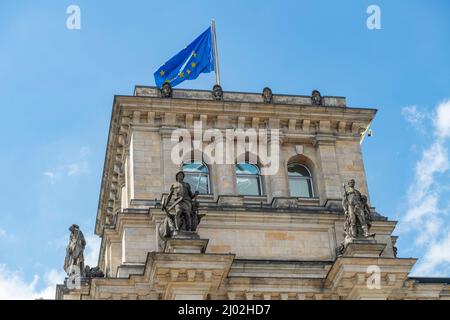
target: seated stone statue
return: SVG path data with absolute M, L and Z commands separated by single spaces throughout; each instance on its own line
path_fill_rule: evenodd
M 201 217 L 198 213 L 198 203 L 195 199 L 199 192 L 192 193 L 189 183 L 184 182 L 184 173 L 181 171 L 176 174 L 176 182 L 171 186 L 169 195 L 163 199 L 162 208 L 166 213 L 166 218 L 159 231 L 161 238 L 170 238 L 181 234 L 182 233 L 195 233 Z

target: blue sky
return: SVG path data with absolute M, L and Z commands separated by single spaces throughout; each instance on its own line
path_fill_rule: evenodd
M 2 208 L 0 216 L 0 291 L 16 297 L 52 296 L 53 284 L 61 278 L 69 225 L 75 222 L 79 224 L 91 244 L 88 250 L 90 263 L 95 264 L 96 242 L 93 231 L 113 96 L 133 94 L 134 84 L 154 85 L 153 73 L 160 65 L 190 42 L 208 26 L 212 17 L 216 20 L 222 84 L 224 90 L 260 92 L 265 85 L 271 87 L 274 93 L 308 94 L 316 88 L 324 95 L 346 96 L 349 106 L 373 107 L 379 110 L 372 127 L 374 135 L 364 141 L 363 152 L 372 203 L 380 213 L 401 222 L 395 233 L 400 236 L 398 244 L 399 256 L 420 258 L 414 273 L 431 276 L 450 276 L 450 173 L 448 156 L 450 133 L 450 3 L 446 1 L 257 1 L 172 1 L 170 5 L 163 1 L 31 1 L 20 0 L 0 3 L 0 90 L 4 144 L 0 165 L 4 169 L 0 189 Z M 366 27 L 367 7 L 376 3 L 381 9 L 381 30 L 370 30 Z M 66 9 L 71 3 L 81 7 L 81 30 L 68 30 Z M 183 83 L 178 87 L 210 89 L 214 82 L 213 73 Z

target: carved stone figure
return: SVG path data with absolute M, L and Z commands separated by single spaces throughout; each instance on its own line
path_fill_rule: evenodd
M 213 86 L 212 95 L 214 100 L 223 100 L 223 91 L 220 85 L 217 84 Z
M 369 231 L 372 225 L 372 217 L 369 205 L 368 204 L 368 200 L 366 195 L 362 195 L 361 197 L 363 204 L 364 217 L 367 224 Z M 363 229 L 362 232 L 364 231 Z
M 113 211 L 113 207 L 107 207 L 106 219 L 105 220 L 105 225 L 112 226 L 114 226 L 116 222 L 117 217 L 117 213 L 114 213 Z
M 372 237 L 375 235 L 369 232 L 372 218 L 371 216 L 370 209 L 367 203 L 367 197 L 361 194 L 355 187 L 355 180 L 352 179 L 348 181 L 347 186 L 344 183 L 344 194 L 342 202 L 345 215 L 344 231 L 345 235 L 345 242 L 347 243 L 354 239 Z
M 171 98 L 173 94 L 173 91 L 171 86 L 169 82 L 165 82 L 161 88 L 160 91 L 162 97 L 165 98 Z
M 314 105 L 322 105 L 322 97 L 319 91 L 317 90 L 313 90 L 311 96 L 311 103 Z
M 198 203 L 195 199 L 199 192 L 192 193 L 189 183 L 184 182 L 184 173 L 181 171 L 176 174 L 176 182 L 171 186 L 169 195 L 163 199 L 162 208 L 166 213 L 166 218 L 159 231 L 160 235 L 162 239 L 177 237 L 195 237 L 198 224 L 200 223 L 201 217 L 198 213 Z
M 266 103 L 272 103 L 273 101 L 273 95 L 272 91 L 269 87 L 265 87 L 263 90 L 262 94 L 263 100 Z
M 102 270 L 98 267 L 90 268 L 90 267 L 88 264 L 85 268 L 85 277 L 88 278 L 103 278 L 104 276 L 104 274 Z
M 66 255 L 64 265 L 64 269 L 69 276 L 74 274 L 84 276 L 84 251 L 86 244 L 85 238 L 78 225 L 74 224 L 68 229 L 71 233 L 68 245 L 66 249 Z

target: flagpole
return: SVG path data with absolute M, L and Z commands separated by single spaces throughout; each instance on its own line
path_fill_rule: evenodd
M 220 85 L 220 78 L 219 61 L 217 47 L 216 35 L 215 24 L 214 20 L 211 20 L 212 42 L 213 41 L 214 60 L 215 64 L 215 72 L 216 84 L 219 85 Z

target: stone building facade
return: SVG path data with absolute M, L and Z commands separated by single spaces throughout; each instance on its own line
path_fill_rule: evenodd
M 104 278 L 83 279 L 81 287 L 69 290 L 67 283 L 57 286 L 57 299 L 303 299 L 449 299 L 449 279 L 411 278 L 409 273 L 417 259 L 397 257 L 395 245 L 397 237 L 392 234 L 396 224 L 371 209 L 374 219 L 371 230 L 375 235 L 376 243 L 351 245 L 341 255 L 338 249 L 343 240 L 344 215 L 341 204 L 343 182 L 354 178 L 361 193 L 369 195 L 360 143 L 376 113 L 375 109 L 347 107 L 346 98 L 322 96 L 317 91 L 310 96 L 274 95 L 268 99 L 260 93 L 225 92 L 220 96 L 212 95 L 211 91 L 175 89 L 166 96 L 155 87 L 136 86 L 134 96 L 116 96 L 114 100 L 99 201 L 95 232 L 102 239 L 98 266 L 106 273 Z M 182 128 L 192 132 L 195 122 L 201 122 L 203 128 L 228 129 L 278 129 L 280 146 L 279 169 L 276 174 L 264 176 L 253 174 L 242 176 L 235 164 L 220 164 L 204 165 L 197 181 L 204 189 L 199 196 L 200 211 L 204 216 L 198 228 L 200 239 L 190 242 L 190 247 L 179 246 L 179 239 L 165 247 L 158 235 L 158 228 L 166 215 L 161 209 L 161 198 L 168 193 L 176 173 L 185 167 L 172 162 L 171 153 L 176 142 L 171 140 L 172 130 Z M 202 164 L 204 159 L 193 157 L 184 162 Z M 251 180 L 249 192 L 245 194 L 246 183 Z

